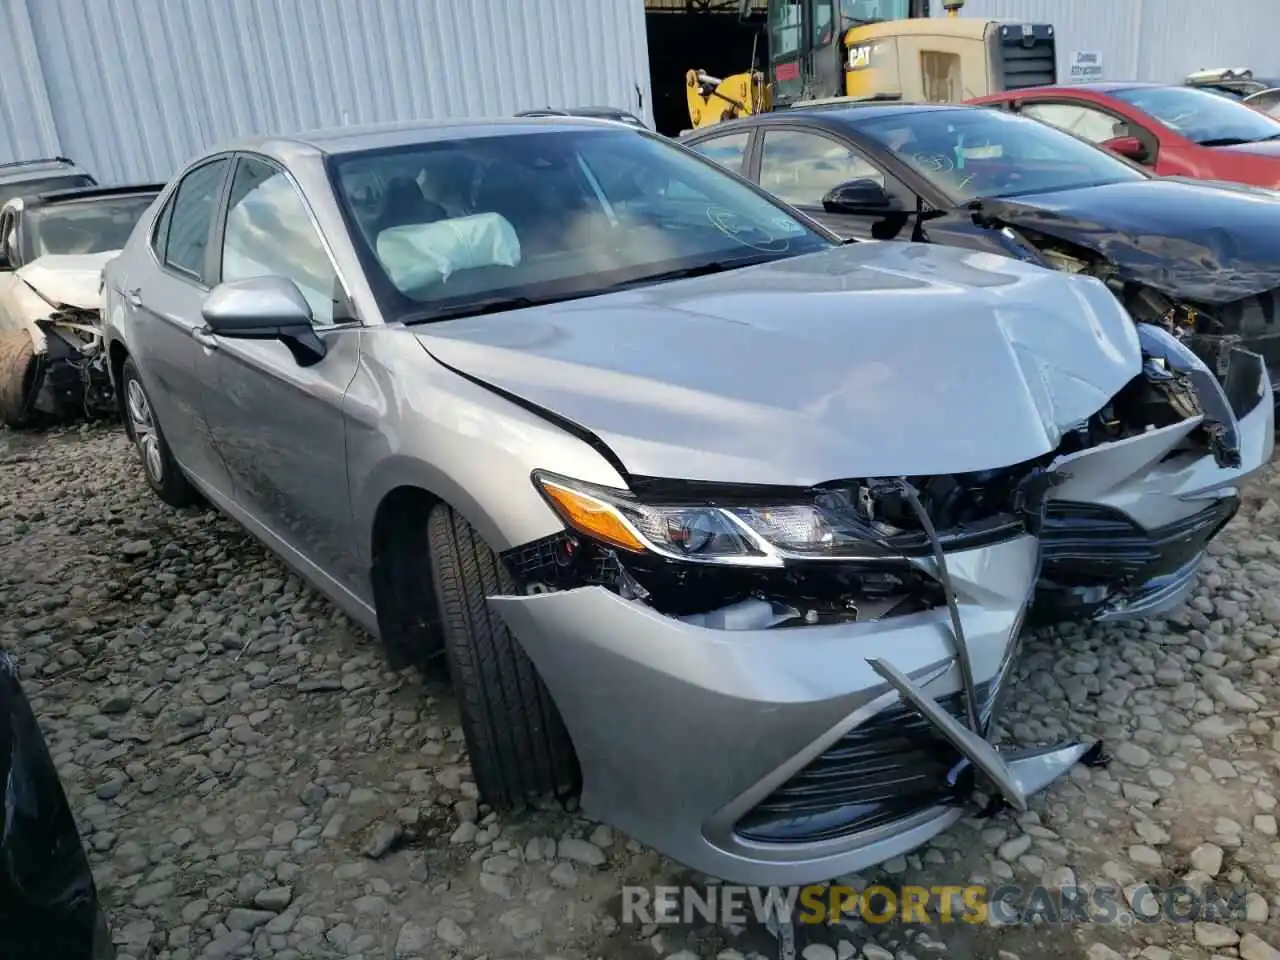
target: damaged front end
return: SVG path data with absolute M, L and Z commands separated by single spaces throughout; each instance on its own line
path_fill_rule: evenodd
M 11 427 L 18 428 L 40 423 L 54 423 L 115 415 L 115 405 L 98 298 L 101 257 L 43 257 L 16 271 L 0 303 L 0 416 Z M 48 261 L 76 260 L 71 266 Z
M 625 492 L 548 474 L 534 475 L 545 498 L 566 524 L 563 532 L 506 552 L 503 559 L 527 595 L 490 598 L 547 681 L 576 745 L 584 774 L 583 808 L 697 869 L 737 882 L 771 884 L 821 880 L 907 852 L 955 821 L 978 798 L 1024 811 L 1029 797 L 1080 762 L 1105 763 L 1101 742 L 1012 750 L 989 741 L 1027 616 L 1143 616 L 1182 601 L 1206 545 L 1236 510 L 1233 482 L 1269 458 L 1273 424 L 1266 370 L 1257 355 L 1234 351 L 1225 390 L 1188 349 L 1159 328 L 1139 326 L 1143 368 L 1107 406 L 1066 434 L 1053 452 L 1011 467 L 960 475 L 849 480 L 794 490 L 631 477 Z M 1136 493 L 1168 502 L 1131 511 Z
M 1230 223 L 1210 227 L 1196 236 L 1194 217 L 1182 237 L 1155 225 L 1150 232 L 1110 228 L 1099 222 L 1059 210 L 1038 208 L 1034 202 L 985 198 L 943 217 L 968 220 L 983 229 L 996 231 L 1013 247 L 1027 249 L 1032 259 L 1066 273 L 1096 277 L 1110 289 L 1136 322 L 1157 326 L 1187 345 L 1220 380 L 1225 380 L 1234 349 L 1241 347 L 1261 355 L 1275 378 L 1280 367 L 1280 261 L 1275 260 L 1274 240 L 1259 250 L 1248 247 L 1249 234 L 1233 238 Z

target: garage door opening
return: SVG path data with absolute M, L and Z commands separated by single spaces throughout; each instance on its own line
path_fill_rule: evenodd
M 767 62 L 767 41 L 764 29 L 765 0 L 753 0 L 752 17 L 745 23 L 739 19 L 738 0 L 645 0 L 653 116 L 656 130 L 674 137 L 691 126 L 686 96 L 685 75 L 691 69 L 700 69 L 721 78 L 751 69 L 754 48 L 756 69 L 762 69 Z

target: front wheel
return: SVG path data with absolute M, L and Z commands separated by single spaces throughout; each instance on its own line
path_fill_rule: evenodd
M 121 403 L 126 433 L 137 449 L 148 485 L 164 503 L 174 507 L 184 507 L 199 502 L 199 496 L 174 459 L 156 417 L 148 394 L 132 358 L 124 360 L 120 377 Z
M 566 796 L 577 790 L 581 776 L 572 744 L 560 714 L 534 666 L 500 617 L 489 610 L 486 597 L 518 590 L 509 572 L 466 520 L 443 504 L 433 509 L 428 519 L 428 541 L 447 664 L 460 706 L 463 728 L 478 789 L 485 800 L 495 807 L 509 808 L 541 799 Z
M 0 418 L 10 429 L 21 429 L 31 425 L 36 393 L 39 388 L 41 358 L 36 353 L 31 336 L 23 328 L 0 334 Z

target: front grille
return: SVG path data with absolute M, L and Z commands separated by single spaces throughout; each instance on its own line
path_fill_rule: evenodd
M 997 48 L 1005 89 L 1012 90 L 1051 85 L 1056 82 L 1056 48 L 1051 26 L 1039 25 L 1025 27 L 1020 24 L 1001 24 Z M 1024 29 L 1030 29 L 1031 34 L 1024 34 Z
M 1182 568 L 1199 554 L 1234 515 L 1240 503 L 1237 498 L 1228 496 L 1193 515 L 1152 531 L 1146 531 L 1121 511 L 1105 506 L 1067 501 L 1049 501 L 1042 530 L 1042 580 L 1075 586 L 1106 585 L 1134 587 Z
M 747 840 L 770 843 L 814 842 L 845 836 L 897 821 L 957 796 L 949 775 L 963 758 L 926 718 L 908 704 L 900 704 L 885 710 L 847 733 L 743 817 L 736 826 L 737 834 Z M 980 723 L 984 736 L 996 711 L 1016 657 L 1017 643 L 1011 646 L 995 678 L 976 687 Z M 964 722 L 964 694 L 956 693 L 937 700 L 948 713 Z

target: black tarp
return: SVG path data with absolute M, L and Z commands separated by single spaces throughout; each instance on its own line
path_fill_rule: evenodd
M 3 791 L 0 825 L 0 958 L 12 960 L 111 960 L 114 953 L 89 865 L 69 804 L 48 750 L 10 656 L 0 650 L 0 785 Z

